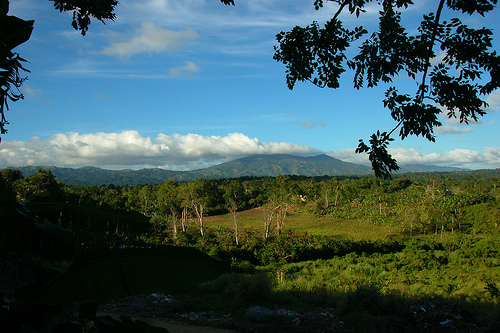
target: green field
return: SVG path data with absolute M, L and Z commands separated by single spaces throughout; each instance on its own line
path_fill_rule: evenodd
M 289 213 L 285 221 L 284 228 L 284 233 L 307 233 L 311 235 L 338 236 L 344 237 L 356 240 L 376 240 L 389 238 L 404 239 L 406 234 L 402 226 L 391 226 L 383 224 L 375 224 L 364 220 L 354 219 L 342 219 L 329 216 L 320 216 L 307 212 L 299 211 Z M 242 230 L 252 230 L 263 233 L 265 220 L 265 213 L 263 208 L 260 207 L 236 213 L 239 225 Z M 231 229 L 234 228 L 232 217 L 228 214 L 215 216 L 206 218 L 206 225 L 210 228 L 215 228 L 219 227 Z

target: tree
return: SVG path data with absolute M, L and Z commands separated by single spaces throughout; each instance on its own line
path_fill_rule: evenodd
M 160 213 L 166 215 L 170 214 L 171 216 L 173 236 L 175 239 L 177 236 L 177 221 L 179 217 L 179 212 L 181 204 L 178 194 L 178 184 L 175 180 L 171 179 L 167 179 L 164 183 L 160 185 L 157 194 L 157 199 L 159 206 Z
M 277 235 L 280 235 L 283 229 L 285 220 L 288 215 L 288 211 L 290 207 L 291 196 L 290 181 L 289 176 L 283 175 L 279 175 L 273 181 L 269 189 L 268 202 L 268 208 L 265 217 L 265 222 L 264 239 L 267 239 L 270 235 L 270 229 L 274 219 L 276 222 L 276 227 Z
M 400 92 L 393 85 L 387 89 L 383 103 L 397 124 L 391 131 L 377 132 L 370 137 L 368 146 L 361 138 L 356 153 L 367 153 L 376 177 L 390 178 L 391 172 L 399 169 L 397 162 L 389 153 L 387 149 L 389 143 L 394 140 L 391 136 L 397 129 L 402 140 L 410 135 L 421 136 L 432 142 L 435 141 L 434 129 L 442 125 L 437 116 L 444 110 L 449 118 L 458 118 L 462 124 L 476 121 L 485 114 L 486 102 L 481 98 L 500 87 L 500 58 L 492 48 L 492 32 L 489 28 L 473 29 L 462 23 L 459 18 L 452 18 L 448 21 L 441 20 L 443 11 L 458 12 L 469 15 L 477 14 L 483 16 L 491 12 L 496 6 L 497 0 L 464 1 L 460 0 L 439 0 L 435 13 L 426 14 L 413 36 L 401 23 L 403 12 L 415 4 L 410 0 L 390 0 L 376 1 L 380 5 L 378 30 L 369 35 L 364 27 L 345 28 L 339 17 L 345 11 L 359 18 L 367 12 L 365 6 L 375 1 L 369 0 L 314 0 L 314 6 L 318 11 L 326 1 L 337 3 L 338 8 L 332 18 L 321 28 L 317 21 L 304 28 L 297 26 L 288 32 L 280 32 L 277 36 L 278 45 L 275 49 L 274 59 L 286 65 L 286 80 L 289 88 L 293 89 L 297 81 L 308 81 L 319 87 L 339 88 L 341 77 L 347 67 L 354 71 L 354 87 L 358 89 L 377 86 L 381 83 L 392 83 L 394 78 L 405 74 L 416 83 L 416 91 L 412 94 Z M 359 44 L 362 36 L 368 36 L 359 47 L 359 53 L 348 60 L 355 41 Z M 444 57 L 439 58 L 435 48 L 443 52 Z
M 177 195 L 178 193 L 178 199 L 181 205 L 181 224 L 182 232 L 186 234 L 187 228 L 187 223 L 190 212 L 189 210 L 191 206 L 190 190 L 189 185 L 188 183 L 181 183 L 183 184 L 179 185 Z
M 233 220 L 234 226 L 235 241 L 236 245 L 239 245 L 239 234 L 238 223 L 236 213 L 243 201 L 244 191 L 245 193 L 243 186 L 240 181 L 232 180 L 230 181 L 225 181 L 224 186 L 225 192 L 223 196 L 225 200 L 228 209 Z
M 213 203 L 215 195 L 217 189 L 215 184 L 202 178 L 188 184 L 189 192 L 189 196 L 192 208 L 194 209 L 198 221 L 197 223 L 200 230 L 201 236 L 204 236 L 204 221 L 203 219 L 206 213 L 206 209 Z
M 8 100 L 16 101 L 24 97 L 19 91 L 19 88 L 25 79 L 20 77 L 20 71 L 27 71 L 21 63 L 27 61 L 20 57 L 18 53 L 12 52 L 12 49 L 25 42 L 30 38 L 33 27 L 34 21 L 26 21 L 16 17 L 8 15 L 9 7 L 9 0 L 0 0 L 0 134 L 8 133 L 4 125 L 8 124 L 5 115 L 5 111 L 8 110 Z
M 143 186 L 142 186 L 138 193 L 139 198 L 140 202 L 140 208 L 141 206 L 140 212 L 146 215 L 150 216 L 156 209 L 157 204 L 156 200 L 155 191 L 154 191 L 152 186 L 150 185 L 145 185 Z
M 21 201 L 28 202 L 33 199 L 39 197 L 59 197 L 62 193 L 62 185 L 55 177 L 51 171 L 40 169 L 37 173 L 26 178 L 19 178 L 13 183 L 13 187 L 17 193 L 18 199 Z
M 1 173 L 1 175 L 8 189 L 12 189 L 13 187 L 14 182 L 20 179 L 21 179 L 25 178 L 20 170 L 7 168 L 8 169 L 4 169 Z
M 15 47 L 28 41 L 34 27 L 34 20 L 24 20 L 14 16 L 7 15 L 9 10 L 9 0 L 0 0 L 0 134 L 6 134 L 7 130 L 5 126 L 9 124 L 5 115 L 5 111 L 8 110 L 8 100 L 15 102 L 24 98 L 19 89 L 27 78 L 20 77 L 22 72 L 30 72 L 22 64 L 27 61 L 19 56 L 19 54 L 12 51 Z M 114 10 L 119 1 L 116 0 L 52 0 L 54 3 L 54 8 L 62 12 L 73 12 L 72 26 L 75 30 L 79 30 L 84 37 L 93 18 L 105 23 L 106 20 L 114 20 L 115 16 Z

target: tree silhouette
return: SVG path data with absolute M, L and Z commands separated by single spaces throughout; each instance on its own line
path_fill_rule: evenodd
M 317 21 L 305 27 L 297 26 L 288 32 L 280 32 L 277 36 L 278 45 L 275 49 L 274 59 L 286 65 L 286 77 L 288 88 L 293 89 L 297 81 L 308 81 L 319 87 L 339 88 L 341 75 L 349 68 L 354 71 L 354 87 L 358 89 L 377 86 L 381 83 L 392 83 L 394 78 L 405 74 L 415 82 L 416 89 L 413 94 L 401 93 L 393 85 L 387 89 L 383 103 L 397 124 L 391 131 L 379 131 L 371 136 L 368 146 L 361 138 L 356 153 L 368 153 L 376 177 L 390 178 L 391 172 L 399 169 L 396 160 L 392 158 L 387 149 L 392 134 L 399 129 L 399 136 L 403 139 L 410 135 L 421 136 L 432 142 L 435 141 L 434 129 L 442 125 L 437 116 L 444 111 L 449 118 L 458 118 L 462 124 L 476 121 L 485 114 L 486 103 L 482 97 L 491 93 L 500 86 L 500 58 L 492 48 L 493 33 L 489 28 L 471 29 L 456 17 L 444 22 L 441 17 L 444 11 L 484 16 L 496 8 L 497 0 L 466 1 L 462 0 L 440 0 L 434 13 L 425 14 L 422 21 L 413 34 L 401 22 L 403 13 L 415 4 L 410 0 L 391 0 L 377 1 L 380 7 L 378 29 L 371 34 L 362 26 L 347 28 L 339 18 L 345 11 L 358 18 L 366 13 L 366 6 L 376 1 L 370 0 L 314 0 L 314 7 L 319 11 L 327 1 L 338 4 L 338 9 L 331 19 L 321 28 Z M 348 55 L 353 53 L 354 42 L 360 43 L 363 36 L 368 36 L 362 42 L 358 53 L 348 60 Z M 440 58 L 435 49 L 440 50 L 444 56 Z
M 19 92 L 19 88 L 25 79 L 20 76 L 20 72 L 27 72 L 22 63 L 27 61 L 20 57 L 18 53 L 12 52 L 12 49 L 25 42 L 30 38 L 33 27 L 34 21 L 26 21 L 14 16 L 7 15 L 9 10 L 9 0 L 0 0 L 0 134 L 8 133 L 5 127 L 8 123 L 5 116 L 5 111 L 8 110 L 8 101 L 16 101 L 23 98 L 23 95 Z
M 8 102 L 9 100 L 14 102 L 24 98 L 23 94 L 18 90 L 27 78 L 20 76 L 24 72 L 30 73 L 22 64 L 27 61 L 21 57 L 18 53 L 11 51 L 16 47 L 28 41 L 34 27 L 34 20 L 24 20 L 14 16 L 7 15 L 9 10 L 9 0 L 0 0 L 0 134 L 7 134 L 6 127 L 9 123 L 6 118 L 5 113 L 8 109 Z M 115 0 L 52 0 L 54 3 L 54 8 L 62 12 L 67 12 L 69 11 L 73 13 L 72 25 L 75 30 L 79 30 L 84 37 L 93 18 L 105 23 L 106 20 L 114 20 L 115 16 L 114 10 L 119 1 Z

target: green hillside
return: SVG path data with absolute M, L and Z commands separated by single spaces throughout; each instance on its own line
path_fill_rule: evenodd
M 372 174 L 371 167 L 342 161 L 324 154 L 314 156 L 302 157 L 285 154 L 275 154 L 273 155 L 255 155 L 238 159 L 202 169 L 190 171 L 174 171 L 157 168 L 134 170 L 109 170 L 93 167 L 84 167 L 75 169 L 52 166 L 33 166 L 19 167 L 25 177 L 35 174 L 40 169 L 51 170 L 57 178 L 67 185 L 107 185 L 111 184 L 119 186 L 161 183 L 168 179 L 174 179 L 180 181 L 189 181 L 199 179 L 236 178 L 248 176 L 261 177 L 274 177 L 280 175 L 297 175 L 310 177 L 368 175 Z M 408 165 L 401 167 L 399 174 L 413 172 L 442 172 L 463 171 L 462 169 L 423 165 Z

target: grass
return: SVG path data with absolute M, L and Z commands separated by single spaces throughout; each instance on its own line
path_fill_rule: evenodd
M 405 236 L 402 226 L 393 226 L 381 224 L 377 224 L 357 219 L 341 219 L 329 216 L 321 216 L 303 211 L 294 211 L 289 214 L 284 223 L 284 232 L 303 233 L 307 233 L 313 235 L 340 236 L 355 240 L 380 240 L 390 238 L 404 238 Z M 263 232 L 264 226 L 265 210 L 260 207 L 236 213 L 240 230 L 255 230 L 258 232 Z M 234 225 L 231 217 L 228 213 L 223 215 L 213 216 L 205 218 L 205 226 L 211 228 L 219 227 L 233 229 Z

